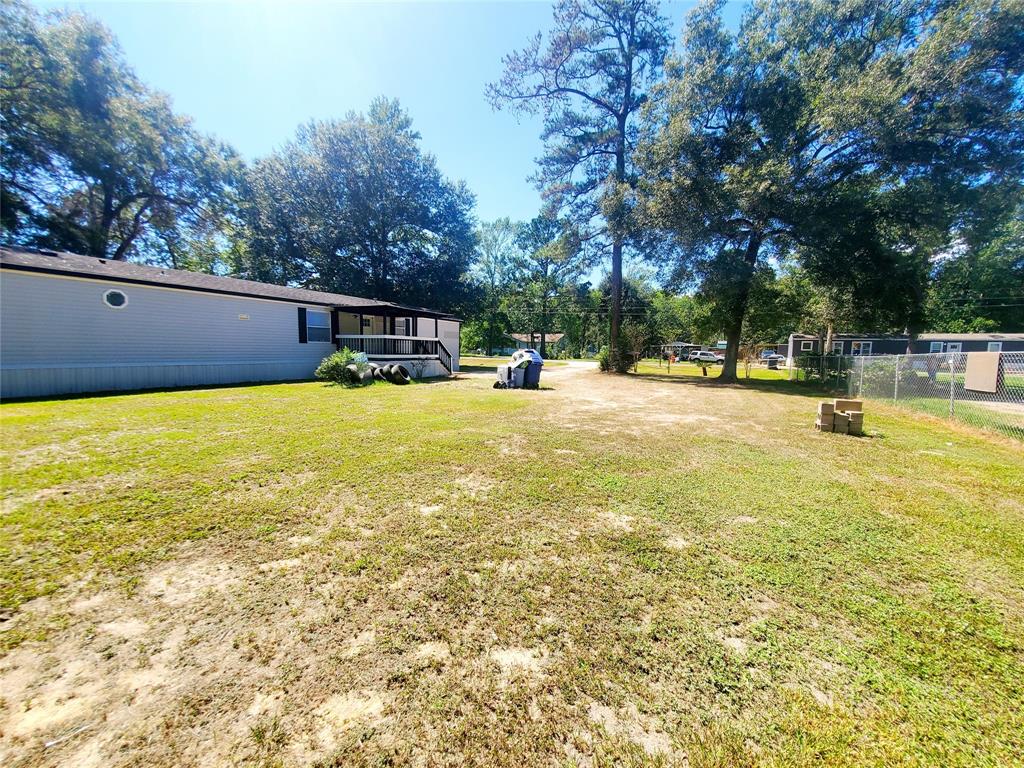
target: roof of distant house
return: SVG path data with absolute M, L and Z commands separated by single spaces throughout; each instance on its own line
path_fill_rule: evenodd
M 513 333 L 507 335 L 511 338 L 526 343 L 540 343 L 541 337 L 540 333 L 530 334 L 521 334 Z M 556 343 L 564 337 L 564 333 L 548 333 L 544 336 L 546 343 Z
M 1024 341 L 1024 333 L 922 333 L 916 336 L 917 340 L 928 341 Z M 834 334 L 832 338 L 844 340 L 855 339 L 876 340 L 883 339 L 904 340 L 908 339 L 908 334 L 877 334 L 865 333 L 863 334 Z M 820 338 L 815 334 L 792 334 L 797 339 L 815 339 Z
M 299 287 L 285 286 L 205 273 L 186 271 L 56 251 L 0 247 L 0 266 L 9 269 L 198 291 L 226 295 L 249 297 L 350 309 L 355 311 L 364 310 L 388 314 L 407 312 L 446 319 L 455 319 L 448 313 L 390 302 L 320 291 Z

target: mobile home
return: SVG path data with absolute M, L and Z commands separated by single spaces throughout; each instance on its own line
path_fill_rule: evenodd
M 443 376 L 458 371 L 460 320 L 445 312 L 384 301 L 65 253 L 2 248 L 0 252 L 0 397 L 37 397 L 73 393 L 309 379 L 323 357 L 342 347 L 366 352 L 371 360 L 412 364 L 426 376 Z

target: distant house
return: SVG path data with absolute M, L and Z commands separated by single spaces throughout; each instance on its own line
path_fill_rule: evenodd
M 514 343 L 514 348 L 517 349 L 539 348 L 541 344 L 541 333 L 534 333 L 532 334 L 509 334 L 508 336 Z M 546 345 L 550 348 L 554 347 L 559 344 L 566 334 L 562 333 L 547 333 L 544 337 Z
M 494 347 L 492 350 L 494 355 L 510 355 L 521 349 L 539 349 L 541 345 L 541 335 L 538 333 L 528 334 L 516 333 L 503 335 L 504 345 L 500 347 Z M 561 333 L 547 333 L 545 337 L 547 352 L 550 356 L 557 349 L 561 348 L 561 343 L 565 335 Z
M 944 333 L 925 333 L 917 336 L 911 344 L 911 352 L 915 354 L 987 351 L 1024 351 L 1024 333 L 972 333 L 966 334 Z M 835 334 L 829 353 L 856 356 L 865 355 L 904 354 L 908 352 L 908 335 L 850 334 Z M 818 336 L 805 334 L 791 334 L 787 343 L 779 345 L 779 353 L 792 360 L 803 354 L 819 354 L 821 341 Z
M 266 381 L 310 379 L 321 359 L 342 346 L 365 352 L 372 360 L 415 363 L 424 376 L 446 375 L 458 370 L 460 321 L 448 313 L 377 300 L 57 252 L 0 248 L 0 394 L 4 397 L 43 396 L 71 393 Z

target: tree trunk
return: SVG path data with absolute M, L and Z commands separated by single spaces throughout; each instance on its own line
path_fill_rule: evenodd
M 622 275 L 622 245 L 621 240 L 617 239 L 613 241 L 612 256 L 611 289 L 610 336 L 609 348 L 614 353 L 618 348 L 621 325 Z
M 611 305 L 609 349 L 614 360 L 619 352 L 619 339 L 621 328 L 622 276 L 622 261 L 623 245 L 621 232 L 613 230 L 611 282 Z M 620 185 L 625 179 L 626 125 L 626 114 L 621 114 L 618 119 L 618 133 L 615 152 L 616 157 L 615 182 Z M 631 98 L 632 80 L 631 65 L 626 81 L 625 104 Z
M 719 379 L 728 382 L 737 382 L 737 369 L 738 355 L 742 331 L 742 321 L 743 315 L 739 314 L 739 319 L 733 318 L 725 331 L 727 345 L 725 359 Z M 745 299 L 743 303 L 745 313 Z
M 724 382 L 737 382 L 737 365 L 743 322 L 747 307 L 751 282 L 763 236 L 758 232 L 751 232 L 747 247 L 744 256 L 744 260 L 747 270 L 738 289 L 729 322 L 725 329 L 727 345 L 725 359 L 719 379 Z
M 98 228 L 93 226 L 89 239 L 91 252 L 87 255 L 98 257 L 106 257 L 109 245 L 110 233 L 114 219 L 113 195 L 104 183 L 102 210 Z
M 493 292 L 492 295 L 492 299 L 490 303 L 490 316 L 487 337 L 487 356 L 493 356 L 493 344 L 495 320 L 496 311 L 493 299 Z
M 547 310 L 548 300 L 546 294 L 542 299 L 542 305 L 540 337 L 540 354 L 542 358 L 546 358 L 546 332 L 548 319 L 547 314 Z

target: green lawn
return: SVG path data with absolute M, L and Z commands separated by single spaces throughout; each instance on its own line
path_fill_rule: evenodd
M 1003 766 L 1024 763 L 1024 451 L 1022 445 L 878 404 L 869 406 L 864 439 L 812 431 L 816 399 L 785 381 L 726 386 L 678 372 L 658 376 L 657 365 L 623 378 L 553 366 L 541 391 L 493 391 L 489 375 L 413 386 L 346 390 L 313 382 L 4 404 L 1 409 L 4 514 L 1 537 L 0 763 L 7 765 L 356 765 Z
M 660 363 L 655 359 L 646 359 L 639 362 L 637 373 L 651 375 L 666 375 L 686 377 L 704 377 L 702 367 L 688 362 L 679 362 L 669 365 L 665 360 Z M 751 366 L 749 374 L 750 379 L 767 381 L 785 381 L 789 375 L 787 370 L 770 370 L 763 366 Z M 721 373 L 721 366 L 713 365 L 707 368 L 707 378 L 715 378 Z M 742 379 L 748 378 L 742 363 L 740 363 L 737 370 L 738 376 Z

